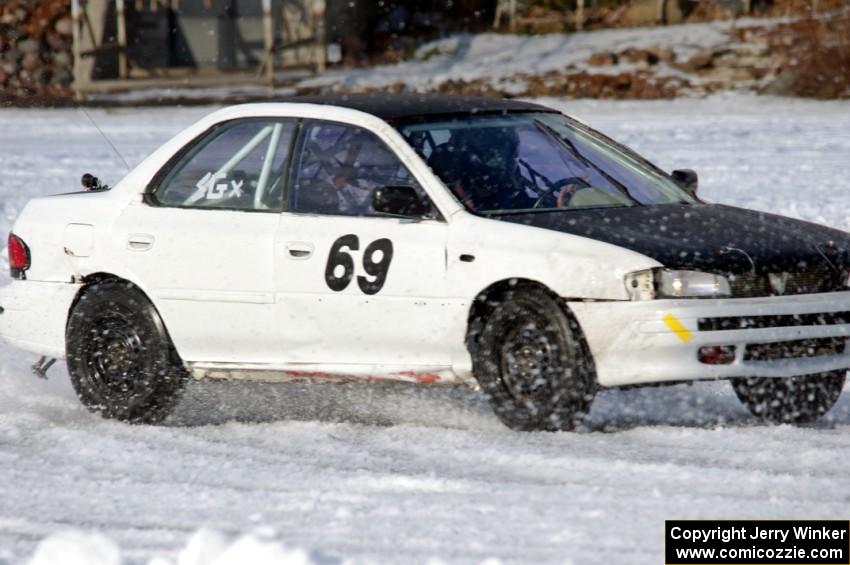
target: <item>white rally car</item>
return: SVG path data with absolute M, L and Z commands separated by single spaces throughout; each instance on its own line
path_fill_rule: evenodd
M 535 104 L 480 98 L 380 94 L 305 98 L 224 108 L 199 121 L 162 146 L 110 190 L 88 179 L 88 191 L 31 200 L 8 236 L 12 283 L 0 290 L 0 335 L 13 344 L 49 358 L 65 358 L 74 387 L 86 407 L 128 422 L 157 422 L 169 414 L 188 379 L 248 379 L 274 382 L 297 379 L 398 380 L 481 385 L 501 420 L 514 429 L 569 429 L 586 413 L 597 388 L 730 377 L 737 395 L 754 414 L 772 422 L 806 422 L 820 417 L 839 399 L 850 359 L 844 347 L 850 328 L 850 235 L 815 224 L 703 202 L 696 195 L 696 174 L 685 169 L 668 175 L 628 149 L 562 113 Z

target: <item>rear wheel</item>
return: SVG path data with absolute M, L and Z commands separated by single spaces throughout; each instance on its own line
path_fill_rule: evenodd
M 840 396 L 845 383 L 847 370 L 840 370 L 817 374 L 785 378 L 775 378 L 753 377 L 732 379 L 732 384 L 737 396 L 753 415 L 773 423 L 806 423 L 815 421 L 831 409 Z
M 480 332 L 471 342 L 474 372 L 500 420 L 510 428 L 518 430 L 572 430 L 589 411 L 596 387 L 595 371 L 577 323 L 569 318 L 557 299 L 538 288 L 519 288 L 507 292 L 491 305 L 480 325 Z
M 71 312 L 66 332 L 68 367 L 72 383 L 83 404 L 106 417 L 133 423 L 155 423 L 164 419 L 176 404 L 187 380 L 187 374 L 173 347 L 158 313 L 142 292 L 130 283 L 119 281 L 105 281 L 86 288 Z

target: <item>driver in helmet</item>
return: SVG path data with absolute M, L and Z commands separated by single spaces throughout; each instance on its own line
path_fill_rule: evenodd
M 515 127 L 495 127 L 484 129 L 460 129 L 452 131 L 449 141 L 437 147 L 427 163 L 465 205 L 471 211 L 507 210 L 518 210 L 536 207 L 540 198 L 539 189 L 535 188 L 534 183 L 522 175 L 519 162 L 519 136 Z M 555 198 L 557 207 L 565 207 L 572 193 L 580 187 L 574 184 L 563 186 Z
M 358 216 L 372 213 L 372 194 L 375 188 L 380 185 L 378 181 L 391 174 L 398 168 L 393 160 L 393 155 L 370 134 L 358 128 L 340 128 L 340 126 L 327 126 L 328 133 L 337 135 L 324 140 L 326 148 L 315 142 L 311 148 L 311 157 L 305 167 L 317 169 L 313 173 L 320 184 L 306 189 L 313 197 L 308 208 L 312 211 Z

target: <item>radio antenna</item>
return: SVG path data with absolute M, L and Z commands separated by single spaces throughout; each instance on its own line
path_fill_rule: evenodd
M 91 116 L 83 106 L 77 106 L 83 112 L 94 127 L 100 134 L 118 157 L 124 165 L 128 172 L 130 172 L 131 168 L 121 154 L 110 140 L 104 133 Z

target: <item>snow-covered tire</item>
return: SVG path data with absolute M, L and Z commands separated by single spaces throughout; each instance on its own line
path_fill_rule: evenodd
M 479 322 L 479 331 L 470 345 L 474 373 L 497 415 L 504 424 L 515 430 L 573 430 L 589 411 L 596 389 L 596 378 L 592 360 L 578 325 L 567 313 L 558 299 L 535 287 L 518 287 L 506 292 L 489 304 L 485 315 Z
M 138 288 L 124 281 L 108 280 L 90 286 L 83 290 L 70 315 L 66 331 L 67 362 L 72 384 L 82 404 L 105 417 L 132 423 L 156 423 L 162 421 L 174 408 L 188 379 L 188 374 L 176 353 L 160 317 L 155 308 Z
M 732 385 L 737 396 L 753 415 L 772 423 L 782 423 L 801 424 L 815 421 L 829 411 L 838 400 L 845 384 L 847 370 L 839 370 L 824 373 L 786 378 L 773 378 L 753 377 L 732 379 Z

